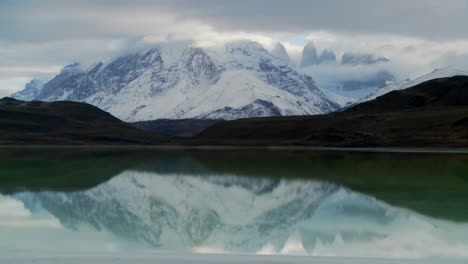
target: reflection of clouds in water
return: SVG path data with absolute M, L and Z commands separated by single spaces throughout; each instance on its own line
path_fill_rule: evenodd
M 71 249 L 74 244 L 78 248 L 98 251 L 119 250 L 125 249 L 209 253 L 304 254 L 320 256 L 391 257 L 468 256 L 468 225 L 430 219 L 410 211 L 389 206 L 372 198 L 329 183 L 309 181 L 263 180 L 212 175 L 208 177 L 176 174 L 163 176 L 156 173 L 127 171 L 112 179 L 88 191 L 67 193 L 21 193 L 16 195 L 33 213 L 25 213 L 23 203 L 6 198 L 0 200 L 0 208 L 26 217 L 45 216 L 59 222 L 67 228 L 51 232 L 43 232 L 42 228 L 8 231 L 17 239 L 16 244 L 23 244 L 25 238 L 36 232 L 38 240 L 51 241 L 52 245 L 64 244 L 55 248 L 51 245 L 47 250 Z M 4 235 L 6 229 L 0 226 L 0 236 Z M 38 246 L 33 243 L 28 243 L 32 250 Z
M 116 239 L 115 236 L 106 232 L 96 232 L 96 229 L 83 228 L 78 232 L 64 228 L 59 219 L 46 211 L 36 210 L 32 213 L 26 207 L 23 202 L 0 194 L 0 263 L 3 263 L 1 258 L 20 253 L 25 256 L 30 252 L 33 256 L 40 252 L 53 252 L 57 253 L 64 252 L 79 252 L 83 251 L 100 252 L 121 252 L 128 248 L 136 248 L 132 243 L 124 243 Z M 137 248 L 141 248 L 140 244 Z
M 383 257 L 396 258 L 400 257 L 409 258 L 418 258 L 444 256 L 449 257 L 468 257 L 468 242 L 466 237 L 462 238 L 454 236 L 451 233 L 455 231 L 466 236 L 468 233 L 467 225 L 462 225 L 458 226 L 453 223 L 440 223 L 441 225 L 437 226 L 436 222 L 417 216 L 409 216 L 401 219 L 384 230 L 378 231 L 382 236 L 377 239 L 367 240 L 358 240 L 351 238 L 344 232 L 338 233 L 329 241 L 319 239 L 316 243 L 314 248 L 313 255 L 320 256 L 352 256 Z
M 23 203 L 12 198 L 4 196 L 0 196 L 0 219 L 7 217 L 17 216 L 18 217 L 25 216 L 29 216 L 31 215 L 29 211 L 24 208 Z
M 57 219 L 51 216 L 45 218 L 43 217 L 37 217 L 24 207 L 23 202 L 4 196 L 0 196 L 0 228 L 61 228 L 61 225 Z
M 466 260 L 456 259 L 432 259 L 414 260 L 402 259 L 350 258 L 317 257 L 311 258 L 307 256 L 295 256 L 273 255 L 269 256 L 263 255 L 236 255 L 214 254 L 152 254 L 138 253 L 137 255 L 133 254 L 120 254 L 116 253 L 110 254 L 94 254 L 84 253 L 80 254 L 62 255 L 58 257 L 49 255 L 32 258 L 27 256 L 15 256 L 9 259 L 9 264 L 30 263 L 41 264 L 81 264 L 85 263 L 94 264 L 152 264 L 156 263 L 173 264 L 184 264 L 188 263 L 195 264 L 238 264 L 242 263 L 257 264 L 263 264 L 267 263 L 276 264 L 378 264 L 466 264 Z

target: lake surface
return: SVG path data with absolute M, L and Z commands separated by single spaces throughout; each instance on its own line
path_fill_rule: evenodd
M 195 263 L 241 263 L 257 261 L 263 263 L 403 263 L 401 259 L 429 263 L 464 263 L 468 258 L 468 153 L 432 153 L 341 151 L 316 151 L 166 150 L 55 148 L 0 149 L 0 258 L 12 263 L 80 263 L 100 259 L 97 263 L 132 263 L 137 259 L 142 263 L 158 262 L 183 263 L 188 259 Z

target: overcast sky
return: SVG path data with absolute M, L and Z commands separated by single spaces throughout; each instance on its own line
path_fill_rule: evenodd
M 283 42 L 292 57 L 298 59 L 303 45 L 309 40 L 313 40 L 319 50 L 332 49 L 339 54 L 345 51 L 370 52 L 389 57 L 400 71 L 411 77 L 427 72 L 436 67 L 450 66 L 468 69 L 468 0 L 325 0 L 321 1 L 305 0 L 159 0 L 107 1 L 85 0 L 76 1 L 52 0 L 31 1 L 13 0 L 0 0 L 0 97 L 22 88 L 31 78 L 50 78 L 66 64 L 76 61 L 87 63 L 105 59 L 131 49 L 169 40 L 190 40 L 202 46 L 210 46 L 237 39 L 253 39 L 270 48 L 278 41 Z

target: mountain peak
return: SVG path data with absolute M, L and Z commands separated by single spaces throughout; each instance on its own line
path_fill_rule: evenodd
M 249 40 L 237 40 L 239 41 L 235 41 L 227 43 L 226 46 L 227 50 L 232 53 L 233 52 L 237 50 L 247 50 L 266 51 L 263 45 L 258 42 Z
M 73 75 L 77 73 L 82 72 L 82 70 L 79 62 L 74 62 L 74 63 L 64 66 L 65 67 L 61 70 L 60 74 L 64 74 Z
M 271 52 L 272 55 L 277 57 L 281 59 L 285 62 L 289 64 L 292 62 L 285 48 L 282 43 L 278 42 L 277 42 L 275 46 Z
M 317 53 L 316 48 L 313 42 L 311 41 L 309 41 L 304 47 L 303 49 L 302 58 L 300 65 L 302 67 L 306 67 L 314 65 L 316 65 L 319 63 Z
M 329 63 L 336 62 L 336 56 L 334 52 L 330 50 L 325 49 L 320 55 L 318 59 L 318 61 L 320 64 L 325 63 Z
M 314 42 L 312 41 L 308 41 L 305 46 L 304 48 L 311 48 L 315 49 L 316 48 Z

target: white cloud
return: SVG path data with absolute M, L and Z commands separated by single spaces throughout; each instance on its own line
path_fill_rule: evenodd
M 0 76 L 0 98 L 2 98 L 10 95 L 24 88 L 26 83 L 30 81 L 30 78 L 26 77 L 12 78 L 6 78 L 2 79 Z
M 318 48 L 319 52 L 324 49 L 333 49 L 339 58 L 345 52 L 356 52 L 371 53 L 390 58 L 392 62 L 393 72 L 402 77 L 407 78 L 413 78 L 423 74 L 427 73 L 437 67 L 459 66 L 468 69 L 467 64 L 459 63 L 460 59 L 456 59 L 453 54 L 468 54 L 468 39 L 464 39 L 453 41 L 437 41 L 405 36 L 384 34 L 370 35 L 357 35 L 335 34 L 328 32 L 320 31 L 309 34 L 306 38 L 313 41 Z M 447 55 L 452 53 L 452 57 Z
M 357 0 L 352 2 L 336 0 L 322 1 L 294 0 L 286 2 L 278 0 L 232 1 L 199 0 L 147 1 L 93 1 L 89 0 L 75 1 L 5 1 L 0 2 L 0 84 L 0 96 L 18 88 L 18 79 L 49 78 L 62 66 L 77 61 L 87 64 L 100 60 L 106 60 L 115 55 L 129 50 L 146 46 L 156 42 L 172 40 L 189 40 L 201 46 L 214 46 L 227 41 L 250 39 L 264 44 L 266 48 L 272 48 L 276 41 L 282 41 L 293 60 L 298 61 L 304 44 L 309 38 L 315 42 L 319 49 L 333 49 L 339 57 L 345 51 L 371 52 L 391 58 L 399 73 L 411 77 L 426 73 L 436 66 L 465 65 L 457 55 L 468 53 L 468 33 L 466 29 L 468 5 L 466 0 L 454 0 L 449 3 L 436 0 L 388 1 Z

